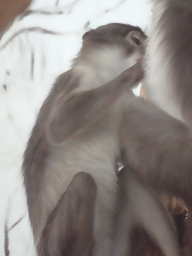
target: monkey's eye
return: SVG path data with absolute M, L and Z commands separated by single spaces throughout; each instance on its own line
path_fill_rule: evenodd
M 131 36 L 132 41 L 136 43 L 137 45 L 141 45 L 141 39 L 140 41 L 141 37 L 140 34 L 139 34 L 135 32 L 135 34 L 134 32 Z
M 142 44 L 141 43 L 139 39 L 137 38 L 133 38 L 133 41 L 138 45 Z
M 144 38 L 142 34 L 140 32 L 136 31 L 132 31 L 126 36 L 126 40 L 132 45 L 135 45 L 140 46 L 144 40 Z

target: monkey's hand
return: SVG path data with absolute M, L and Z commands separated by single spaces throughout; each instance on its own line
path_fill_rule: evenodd
M 127 84 L 128 88 L 130 89 L 137 85 L 137 84 L 144 76 L 143 62 L 143 58 L 139 58 L 138 62 L 135 65 L 128 69 L 123 72 L 120 76 L 123 82 L 124 78 L 126 82 L 127 79 L 127 83 L 128 81 L 130 82 L 128 83 Z M 135 82 L 131 84 L 130 81 L 131 79 L 135 80 Z
M 50 139 L 57 143 L 61 143 L 71 136 L 82 130 L 84 128 L 90 125 L 94 122 L 106 112 L 111 106 L 123 93 L 127 88 L 132 88 L 143 77 L 144 73 L 142 66 L 142 61 L 140 60 L 137 64 L 123 72 L 122 74 L 113 80 L 102 86 L 98 88 L 87 91 L 80 92 L 71 94 L 69 98 L 63 101 L 57 102 L 55 107 L 51 113 L 50 119 L 48 126 L 48 135 Z

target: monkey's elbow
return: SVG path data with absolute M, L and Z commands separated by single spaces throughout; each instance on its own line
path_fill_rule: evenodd
M 80 172 L 75 175 L 73 180 L 72 182 L 74 186 L 81 195 L 86 198 L 91 198 L 95 200 L 96 199 L 97 187 L 95 182 L 93 178 L 90 174 L 84 172 Z

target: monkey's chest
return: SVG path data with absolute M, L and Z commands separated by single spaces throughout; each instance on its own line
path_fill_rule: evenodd
M 118 145 L 117 139 L 115 135 L 104 134 L 100 134 L 100 136 L 96 136 L 91 139 L 90 134 L 84 134 L 81 139 L 76 140 L 66 144 L 63 148 L 58 148 L 56 152 L 52 155 L 52 161 L 55 167 L 54 170 L 55 175 L 63 176 L 66 181 L 66 187 L 70 181 L 76 173 L 83 171 L 94 175 L 99 172 L 105 172 L 109 169 L 114 170 L 114 164 L 115 158 L 119 153 L 117 145 Z
M 53 208 L 57 202 L 53 198 L 59 198 L 65 191 L 76 173 L 81 172 L 86 172 L 92 175 L 96 183 L 110 184 L 114 187 L 114 182 L 116 182 L 115 163 L 116 158 L 119 154 L 118 140 L 117 135 L 117 125 L 113 124 L 112 117 L 113 116 L 107 115 L 108 118 L 102 118 L 90 126 L 82 132 L 72 137 L 61 145 L 57 146 L 53 146 L 51 155 L 46 164 L 47 165 L 45 178 L 48 182 L 45 184 L 50 184 L 45 187 L 47 196 L 49 199 L 50 208 Z

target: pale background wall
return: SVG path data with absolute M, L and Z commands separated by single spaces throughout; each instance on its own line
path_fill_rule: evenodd
M 28 217 L 20 170 L 23 152 L 30 132 L 34 123 L 36 116 L 41 105 L 57 75 L 69 69 L 71 60 L 77 53 L 81 45 L 81 38 L 83 33 L 90 28 L 95 28 L 101 25 L 112 22 L 121 22 L 139 26 L 147 32 L 151 19 L 151 4 L 150 0 L 37 0 L 35 1 L 26 12 L 17 18 L 0 40 L 0 154 L 0 200 L 1 204 L 0 211 L 0 256 L 34 256 L 35 252 Z

